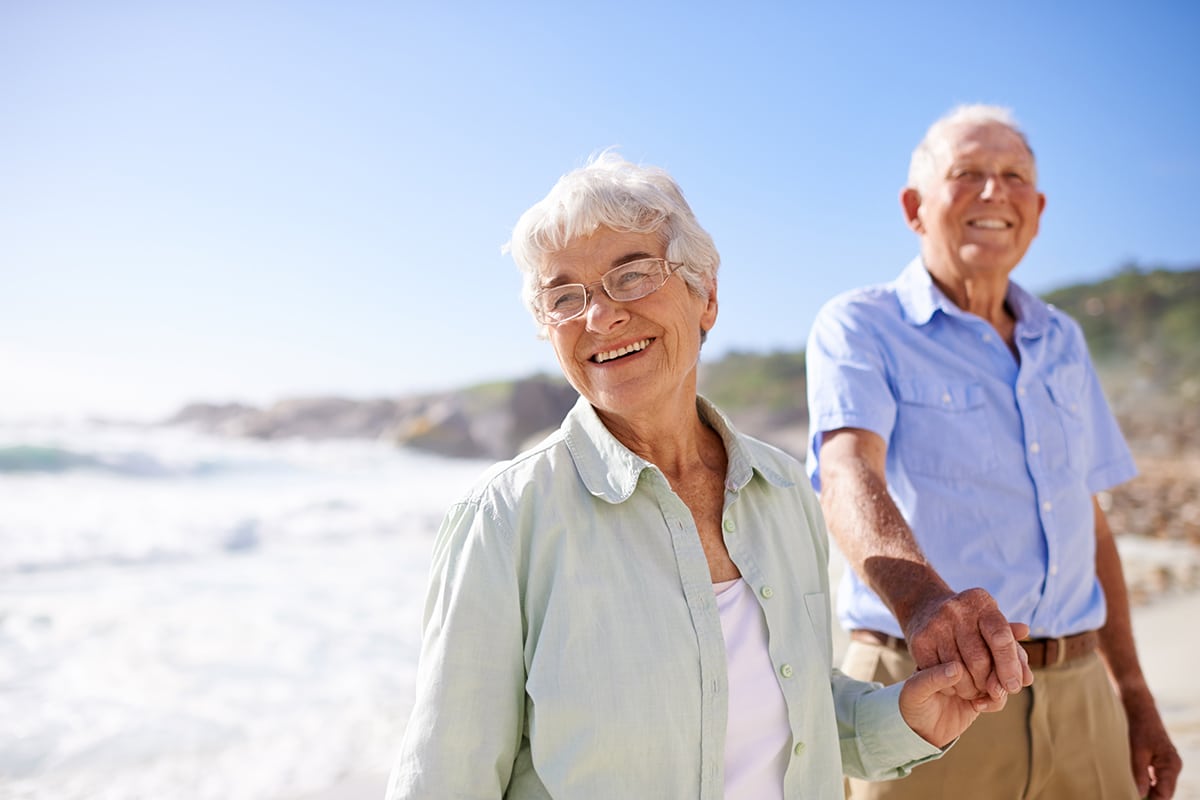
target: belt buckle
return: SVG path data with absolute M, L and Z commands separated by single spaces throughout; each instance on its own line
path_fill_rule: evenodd
M 1053 641 L 1056 646 L 1056 657 L 1054 663 L 1048 666 L 1058 667 L 1065 663 L 1066 659 L 1066 641 L 1068 637 L 1063 636 L 1047 640 L 1047 642 Z

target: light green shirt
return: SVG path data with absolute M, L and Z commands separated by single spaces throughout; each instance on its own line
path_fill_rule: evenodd
M 722 798 L 727 699 L 725 647 L 709 569 L 691 513 L 658 469 L 617 442 L 582 398 L 555 434 L 514 460 L 496 465 L 446 516 L 435 543 L 415 703 L 389 787 L 388 800 L 467 798 L 590 800 L 686 798 Z M 828 538 L 817 502 L 800 463 L 773 447 L 737 433 L 714 407 L 701 398 L 698 410 L 723 439 L 728 458 L 723 523 L 728 553 L 754 591 L 767 624 L 770 654 L 787 707 L 793 742 L 783 788 L 785 798 L 842 798 L 842 773 L 873 779 L 897 777 L 941 752 L 909 729 L 897 710 L 900 685 L 884 688 L 850 679 L 833 669 L 827 569 Z

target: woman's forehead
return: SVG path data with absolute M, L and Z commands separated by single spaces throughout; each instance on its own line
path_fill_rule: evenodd
M 602 227 L 589 236 L 574 239 L 564 248 L 547 256 L 540 272 L 543 280 L 550 281 L 563 277 L 577 278 L 582 274 L 594 274 L 598 277 L 609 270 L 624 263 L 641 258 L 665 258 L 665 247 L 658 233 L 639 233 L 615 231 Z

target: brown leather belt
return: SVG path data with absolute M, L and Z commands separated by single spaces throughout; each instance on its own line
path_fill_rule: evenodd
M 1100 642 L 1097 631 L 1088 631 L 1074 635 L 1054 638 L 1021 640 L 1018 642 L 1027 653 L 1030 668 L 1035 669 L 1064 664 L 1094 651 Z M 907 651 L 906 640 L 877 631 L 864 629 L 855 629 L 850 632 L 850 638 L 854 641 L 882 646 L 899 651 Z

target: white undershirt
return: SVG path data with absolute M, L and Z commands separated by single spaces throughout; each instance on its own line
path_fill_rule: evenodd
M 742 578 L 714 584 L 727 655 L 729 692 L 725 760 L 725 800 L 783 800 L 783 776 L 790 760 L 791 734 L 785 702 L 769 655 L 767 629 L 761 609 L 752 591 Z

